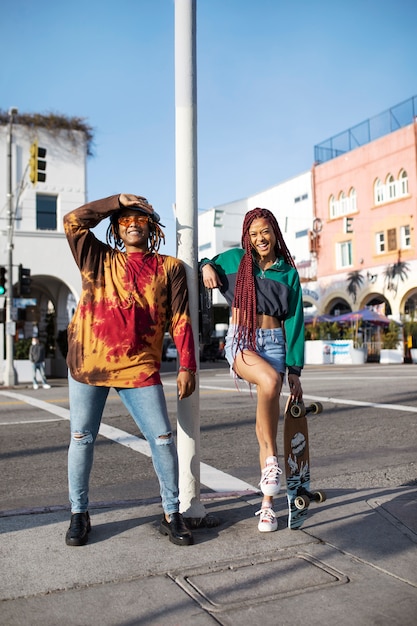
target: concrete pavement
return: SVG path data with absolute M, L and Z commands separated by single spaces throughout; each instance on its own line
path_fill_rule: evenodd
M 256 493 L 221 494 L 207 493 L 201 495 L 207 514 L 218 516 L 221 523 L 216 528 L 194 530 L 195 546 L 176 547 L 157 531 L 162 512 L 159 500 L 127 501 L 91 504 L 92 527 L 89 544 L 83 547 L 66 547 L 64 539 L 69 520 L 69 511 L 63 507 L 0 512 L 1 541 L 1 596 L 0 623 L 4 626 L 41 625 L 160 626 L 207 626 L 217 624 L 239 626 L 320 624 L 414 626 L 417 621 L 417 485 L 411 483 L 408 487 L 361 490 L 328 490 L 327 501 L 319 505 L 311 504 L 308 518 L 301 531 L 287 530 L 287 510 L 285 492 L 277 498 L 278 532 L 259 534 L 255 515 L 261 500 Z

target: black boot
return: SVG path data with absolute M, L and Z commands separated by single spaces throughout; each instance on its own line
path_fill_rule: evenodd
M 194 541 L 191 531 L 187 527 L 180 512 L 177 512 L 170 514 L 170 521 L 168 522 L 164 515 L 159 528 L 159 531 L 164 535 L 168 535 L 171 542 L 177 545 L 192 545 Z
M 81 546 L 86 544 L 88 540 L 88 534 L 91 530 L 91 526 L 90 519 L 88 511 L 83 513 L 75 513 L 71 515 L 71 519 L 69 528 L 66 534 L 66 544 L 70 546 Z

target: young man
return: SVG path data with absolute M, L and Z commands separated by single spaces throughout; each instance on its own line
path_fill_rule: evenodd
M 38 371 L 41 378 L 42 385 L 44 389 L 50 389 L 51 387 L 48 383 L 46 378 L 45 369 L 45 350 L 43 345 L 39 341 L 38 337 L 33 337 L 31 345 L 29 349 L 29 359 L 32 364 L 33 372 L 33 388 L 38 390 L 39 386 L 37 379 L 37 373 Z
M 89 478 L 93 461 L 93 448 L 99 428 L 104 407 L 110 388 L 114 387 L 150 445 L 154 467 L 159 480 L 164 513 L 159 530 L 177 545 L 191 545 L 194 540 L 179 511 L 178 484 L 178 460 L 159 372 L 162 355 L 164 332 L 168 324 L 178 352 L 179 364 L 177 383 L 179 398 L 187 398 L 195 389 L 196 360 L 189 310 L 185 269 L 178 259 L 157 253 L 163 236 L 159 216 L 145 198 L 130 194 L 120 194 L 87 204 L 66 215 L 64 221 L 66 236 L 82 277 L 82 293 L 74 316 L 68 327 L 68 353 L 71 435 L 68 458 L 69 491 L 72 516 L 66 539 L 67 545 L 80 546 L 86 544 L 91 526 L 88 510 Z M 110 220 L 106 243 L 99 241 L 90 230 L 108 216 Z

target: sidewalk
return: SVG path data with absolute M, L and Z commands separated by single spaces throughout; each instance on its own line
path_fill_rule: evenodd
M 292 532 L 286 528 L 287 512 L 285 494 L 276 499 L 279 530 L 274 533 L 258 533 L 256 513 L 261 498 L 250 494 L 229 495 L 205 494 L 201 497 L 207 512 L 220 518 L 221 524 L 215 528 L 194 530 L 195 546 L 176 547 L 157 531 L 162 509 L 158 501 L 116 502 L 91 506 L 92 528 L 89 543 L 83 547 L 66 547 L 64 540 L 70 513 L 57 506 L 56 510 L 0 513 L 1 541 L 1 600 L 0 624 L 7 626 L 63 625 L 144 626 L 275 625 L 385 625 L 414 626 L 417 616 L 417 486 L 392 489 L 327 491 L 328 500 L 320 505 L 311 504 L 309 516 L 302 530 Z

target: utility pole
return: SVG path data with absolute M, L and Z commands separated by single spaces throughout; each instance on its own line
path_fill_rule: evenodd
M 193 329 L 197 364 L 199 363 L 198 312 L 198 265 L 197 250 L 198 242 L 197 219 L 197 191 L 196 90 L 196 0 L 175 0 L 175 70 L 176 142 L 176 213 L 177 255 L 184 263 L 187 274 L 191 319 Z M 178 402 L 177 407 L 178 420 L 177 433 L 179 464 L 179 480 L 181 511 L 185 516 L 197 523 L 206 517 L 204 506 L 200 503 L 200 434 L 199 391 L 197 382 L 196 389 L 191 396 Z
M 17 108 L 11 107 L 9 111 L 8 153 L 7 157 L 8 177 L 8 190 L 7 195 L 8 199 L 7 222 L 7 266 L 8 286 L 6 294 L 6 358 L 3 384 L 6 386 L 15 386 L 17 381 L 17 376 L 13 360 L 15 324 L 12 320 L 13 277 L 13 233 L 14 225 L 13 202 L 12 154 L 13 125 L 14 117 L 18 112 Z

